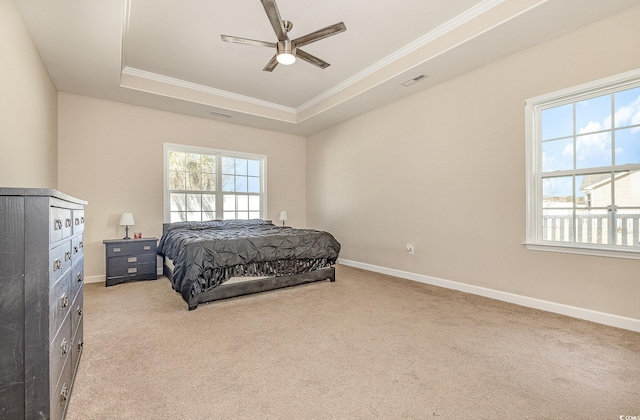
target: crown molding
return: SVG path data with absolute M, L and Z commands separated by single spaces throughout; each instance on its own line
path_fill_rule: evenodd
M 294 108 L 215 88 L 126 66 L 124 48 L 128 27 L 130 8 L 130 0 L 124 0 L 124 14 L 121 65 L 121 75 L 127 75 L 177 87 L 237 101 L 290 114 L 296 118 L 301 112 L 331 97 L 379 71 L 396 61 L 408 55 L 481 15 L 504 2 L 506 0 L 484 0 L 425 35 L 421 37 L 332 88 L 299 106 Z M 121 83 L 122 87 L 133 87 Z
M 130 67 L 124 67 L 122 71 L 122 75 L 126 75 L 144 79 L 181 88 L 200 92 L 211 95 L 234 100 L 291 114 L 296 116 L 296 110 L 293 108 L 258 99 L 251 97 L 198 84 L 180 79 L 170 77 Z M 131 87 L 121 84 L 122 87 Z
M 386 57 L 341 83 L 328 90 L 296 108 L 296 112 L 299 113 L 325 100 L 356 83 L 377 72 L 396 61 L 403 58 L 437 39 L 485 13 L 495 7 L 503 3 L 506 0 L 483 0 L 483 1 L 433 30 Z

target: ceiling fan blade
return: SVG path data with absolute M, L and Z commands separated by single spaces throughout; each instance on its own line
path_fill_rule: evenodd
M 323 69 L 324 69 L 330 66 L 330 64 L 302 50 L 298 49 L 297 50 L 296 55 L 297 57 L 314 65 Z
M 229 42 L 249 45 L 269 47 L 275 48 L 276 44 L 272 42 L 268 42 L 255 40 L 251 39 L 232 36 L 225 35 L 221 35 L 221 39 L 224 41 Z
M 277 37 L 279 41 L 283 41 L 289 39 L 286 32 L 283 21 L 280 16 L 275 0 L 261 0 L 266 13 Z
M 263 69 L 263 71 L 272 72 L 278 64 L 277 57 L 277 55 L 274 55 L 273 57 L 267 64 Z
M 308 44 L 319 40 L 336 34 L 342 32 L 346 31 L 346 27 L 343 22 L 335 24 L 305 35 L 294 40 L 293 41 L 298 47 L 303 46 Z

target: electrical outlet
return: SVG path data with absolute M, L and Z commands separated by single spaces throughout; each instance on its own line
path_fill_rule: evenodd
M 414 255 L 414 246 L 412 244 L 408 243 L 407 245 L 406 243 L 406 249 L 409 255 Z

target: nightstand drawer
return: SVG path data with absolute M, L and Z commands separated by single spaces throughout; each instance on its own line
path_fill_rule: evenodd
M 148 276 L 150 275 L 157 276 L 156 267 L 155 262 L 150 264 L 144 264 L 129 266 L 114 267 L 110 269 L 108 279 L 115 278 L 124 277 L 133 278 L 144 278 L 141 276 Z
M 154 253 L 152 254 L 145 254 L 130 256 L 121 256 L 109 258 L 108 262 L 110 268 L 120 267 L 125 266 L 135 266 L 140 264 L 144 264 L 155 263 L 157 259 L 157 255 Z
M 107 244 L 107 248 L 106 253 L 107 257 L 112 257 L 126 255 L 137 255 L 147 253 L 153 253 L 155 256 L 156 248 L 156 241 L 133 240 L 129 242 L 124 242 L 112 244 Z

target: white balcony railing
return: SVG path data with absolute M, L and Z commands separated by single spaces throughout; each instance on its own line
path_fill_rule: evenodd
M 598 244 L 612 244 L 626 246 L 640 246 L 640 214 L 628 214 L 624 215 L 618 214 L 616 218 L 615 231 L 610 233 L 610 215 L 577 215 L 575 219 L 576 225 L 574 230 L 574 218 L 570 215 L 543 215 L 543 241 L 553 241 Z

